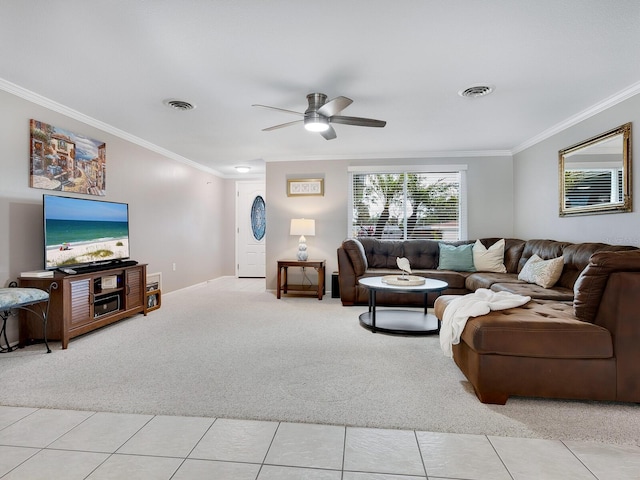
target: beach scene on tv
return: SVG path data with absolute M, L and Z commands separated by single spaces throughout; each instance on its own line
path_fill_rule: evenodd
M 45 261 L 47 269 L 110 261 L 129 257 L 128 206 L 124 204 L 53 196 L 46 196 L 44 209 L 45 249 Z

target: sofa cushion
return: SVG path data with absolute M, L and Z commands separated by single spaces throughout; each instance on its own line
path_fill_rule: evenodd
M 542 303 L 533 301 L 522 307 L 494 312 L 468 320 L 461 339 L 478 353 L 549 358 L 609 358 L 613 356 L 613 347 L 610 332 L 602 327 L 578 320 L 573 314 L 571 305 L 560 303 Z
M 482 272 L 476 272 L 468 275 L 464 287 L 473 292 L 479 288 L 491 288 L 492 285 L 496 283 L 519 283 L 527 285 L 527 283 L 517 278 L 517 274 L 513 273 L 504 273 Z
M 419 240 L 406 240 L 403 246 L 404 252 L 404 256 L 409 260 L 412 270 L 421 269 L 436 269 L 437 267 L 439 255 L 438 242 L 433 240 L 421 239 Z
M 530 240 L 526 241 L 520 259 L 517 273 L 519 273 L 529 259 L 535 254 L 544 259 L 550 259 L 559 257 L 563 255 L 564 248 L 571 244 L 568 242 L 560 242 L 552 240 L 543 240 L 538 239 L 534 240 Z
M 518 273 L 519 265 L 519 261 L 522 255 L 523 249 L 524 251 L 525 241 L 518 239 L 506 239 L 505 246 L 504 263 L 508 273 Z
M 529 296 L 534 299 L 560 301 L 563 302 L 571 302 L 574 298 L 574 294 L 573 290 L 561 287 L 548 288 L 544 288 L 538 285 L 522 282 L 520 283 L 495 283 L 490 286 L 491 290 L 496 291 L 505 291 L 520 295 Z
M 465 285 L 466 279 L 469 274 L 468 272 L 460 272 L 448 270 L 421 270 L 414 270 L 413 274 L 433 279 L 444 281 L 448 284 L 448 289 L 466 289 Z
M 481 354 L 488 354 L 547 358 L 611 358 L 613 354 L 612 338 L 608 330 L 602 327 L 581 321 L 575 318 L 571 304 L 534 300 L 521 307 L 498 311 L 493 311 L 485 315 L 469 318 L 460 339 L 473 350 Z M 440 296 L 435 303 L 436 316 L 441 319 L 445 308 L 456 296 Z
M 355 274 L 357 276 L 362 276 L 368 267 L 368 264 L 364 248 L 362 244 L 359 240 L 355 239 L 348 239 L 343 242 L 343 247 L 347 253 L 353 265 Z
M 397 261 L 397 257 L 405 257 L 404 250 L 403 241 L 387 240 L 382 240 L 366 237 L 359 239 L 365 250 L 369 268 L 385 268 L 398 270 Z
M 448 270 L 468 272 L 472 272 L 476 270 L 473 263 L 473 244 L 454 245 L 443 243 L 439 243 L 439 255 L 438 270 Z
M 504 239 L 500 239 L 488 248 L 478 239 L 473 246 L 473 262 L 476 271 L 486 272 L 506 273 L 506 268 L 504 264 L 504 255 L 505 241 Z
M 550 288 L 557 282 L 561 275 L 564 264 L 564 257 L 560 257 L 547 260 L 543 260 L 535 253 L 526 263 L 518 275 L 518 279 L 539 285 L 545 288 Z

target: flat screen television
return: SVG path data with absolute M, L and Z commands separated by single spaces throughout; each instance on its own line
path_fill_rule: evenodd
M 45 194 L 43 198 L 44 250 L 45 268 L 49 270 L 66 267 L 67 268 L 107 265 L 130 258 L 128 204 L 89 199 L 67 197 Z

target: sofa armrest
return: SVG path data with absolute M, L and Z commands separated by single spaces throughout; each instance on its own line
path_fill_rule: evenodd
M 607 251 L 595 253 L 590 257 L 589 263 L 579 276 L 574 285 L 574 314 L 581 320 L 594 323 L 610 274 L 617 272 L 640 272 L 640 250 L 632 250 L 630 251 Z
M 349 256 L 343 247 L 339 247 L 337 250 L 338 268 L 338 276 L 340 296 L 343 305 L 354 305 L 356 297 L 357 279 L 353 265 Z
M 342 242 L 342 247 L 347 254 L 351 262 L 356 276 L 359 277 L 365 273 L 369 266 L 364 247 L 360 241 L 356 239 L 348 239 Z

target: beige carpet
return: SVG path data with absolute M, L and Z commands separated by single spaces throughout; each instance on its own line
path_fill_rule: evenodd
M 52 354 L 45 354 L 42 344 L 0 356 L 2 379 L 0 401 L 2 405 L 306 422 L 447 432 L 594 441 L 637 445 L 640 428 L 640 409 L 639 405 L 513 398 L 504 406 L 481 405 L 453 361 L 442 355 L 437 337 L 410 337 L 373 334 L 357 323 L 363 307 L 342 307 L 338 300 L 325 297 L 322 301 L 309 297 L 285 297 L 278 301 L 273 293 L 251 290 L 257 281 L 225 278 L 163 296 L 162 308 L 145 316 L 137 316 L 73 340 L 66 351 L 54 342 Z

